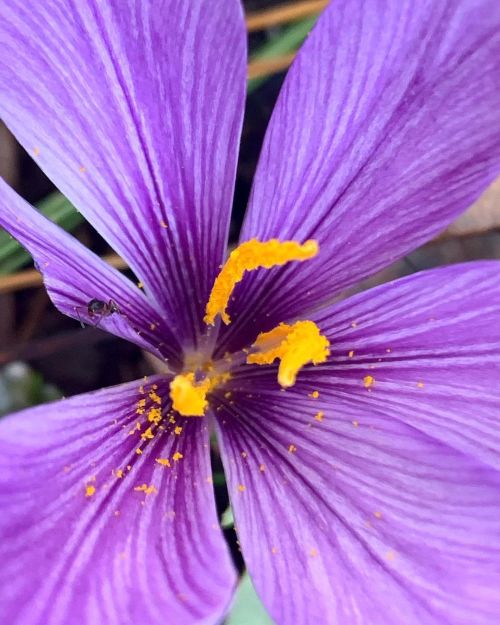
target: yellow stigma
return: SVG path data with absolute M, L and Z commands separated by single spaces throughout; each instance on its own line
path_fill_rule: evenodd
M 207 394 L 218 385 L 228 380 L 231 376 L 228 372 L 218 375 L 208 376 L 199 382 L 195 381 L 195 375 L 192 371 L 187 373 L 178 375 L 170 382 L 170 395 L 173 409 L 183 416 L 204 416 L 206 410 L 208 406 L 208 402 L 206 398 Z
M 302 244 L 292 241 L 281 241 L 274 239 L 263 242 L 253 239 L 239 245 L 231 254 L 215 280 L 206 309 L 204 321 L 207 325 L 214 325 L 216 316 L 220 315 L 225 324 L 230 324 L 230 318 L 226 311 L 229 300 L 236 284 L 241 281 L 246 271 L 251 271 L 260 268 L 269 269 L 276 266 L 283 265 L 291 261 L 303 261 L 314 257 L 318 252 L 318 243 L 314 240 L 309 240 Z
M 322 335 L 318 327 L 314 322 L 306 320 L 297 322 L 292 325 L 282 323 L 269 332 L 259 334 L 252 348 L 258 350 L 247 356 L 247 364 L 265 365 L 273 363 L 275 359 L 280 359 L 278 374 L 278 382 L 283 387 L 289 387 L 294 385 L 298 373 L 303 366 L 309 363 L 318 364 L 325 362 L 330 353 L 330 344 L 327 338 Z

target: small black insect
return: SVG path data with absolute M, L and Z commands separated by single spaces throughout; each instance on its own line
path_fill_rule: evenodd
M 116 302 L 112 298 L 108 302 L 94 298 L 87 303 L 86 310 L 87 314 L 90 319 L 97 319 L 94 327 L 98 327 L 101 320 L 115 313 L 120 313 L 120 310 Z M 75 308 L 82 327 L 84 327 L 84 325 L 77 309 Z

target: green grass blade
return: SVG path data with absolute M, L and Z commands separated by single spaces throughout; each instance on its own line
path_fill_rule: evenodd
M 288 27 L 281 33 L 264 44 L 256 51 L 251 56 L 251 60 L 262 60 L 271 59 L 278 56 L 291 53 L 299 47 L 314 25 L 319 16 L 314 16 L 295 23 Z M 252 92 L 268 80 L 269 77 L 265 76 L 249 80 L 247 89 L 248 93 Z
M 70 231 L 77 227 L 84 219 L 76 210 L 70 202 L 60 192 L 54 192 L 38 203 L 37 206 L 41 213 L 60 226 L 64 229 Z M 31 257 L 18 242 L 14 239 L 4 230 L 0 230 L 0 275 L 7 275 L 21 268 L 30 262 Z

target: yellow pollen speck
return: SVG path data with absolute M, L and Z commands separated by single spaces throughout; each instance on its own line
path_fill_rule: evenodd
M 369 375 L 368 375 L 363 378 L 364 385 L 366 389 L 370 388 L 374 384 L 375 380 L 373 376 Z
M 233 250 L 214 283 L 206 308 L 204 322 L 208 325 L 214 325 L 216 315 L 221 315 L 223 322 L 229 325 L 230 319 L 226 311 L 229 300 L 236 284 L 242 280 L 245 272 L 263 268 L 269 269 L 273 267 L 283 265 L 291 261 L 302 261 L 310 259 L 317 255 L 319 249 L 316 241 L 310 239 L 303 244 L 292 241 L 286 241 L 282 242 L 277 239 L 261 242 L 255 238 L 241 244 Z
M 120 515 L 120 511 L 119 510 L 115 510 L 114 512 L 114 516 L 118 516 Z
M 291 444 L 290 444 L 288 448 L 288 451 L 291 453 L 295 453 L 297 451 L 297 447 L 295 445 Z
M 319 411 L 315 414 L 314 419 L 320 422 L 323 421 L 324 416 L 324 412 L 323 411 Z
M 148 427 L 145 432 L 144 431 L 141 435 L 141 438 L 145 440 L 149 440 L 154 438 L 154 435 L 151 429 L 151 427 Z
M 278 552 L 278 548 L 276 547 L 272 547 L 271 550 L 272 554 L 277 554 Z
M 265 472 L 266 468 L 264 464 L 260 464 L 259 469 L 260 472 Z
M 359 422 L 357 420 L 353 420 L 352 423 L 354 427 L 358 427 L 359 426 Z
M 157 458 L 156 461 L 159 464 L 163 466 L 169 467 L 171 466 L 170 461 L 169 459 L 159 458 Z
M 161 398 L 155 391 L 157 387 L 153 387 L 153 390 L 149 392 L 149 397 L 151 400 L 159 405 L 161 405 L 162 401 Z
M 135 426 L 129 431 L 129 435 L 133 435 L 136 431 L 140 431 L 142 426 L 140 422 L 137 422 Z
M 314 548 L 312 548 L 309 553 L 311 557 L 317 557 L 318 555 L 318 550 Z
M 238 486 L 238 491 L 240 492 L 244 492 L 246 490 L 244 485 L 240 484 Z
M 356 324 L 358 323 L 353 321 L 351 324 L 352 329 L 353 328 L 356 328 L 358 324 Z
M 40 149 L 38 147 L 34 147 L 33 149 L 33 153 L 35 157 L 38 157 L 40 153 Z
M 176 462 L 183 458 L 183 454 L 179 452 L 175 452 L 172 457 L 175 462 Z
M 315 365 L 325 362 L 330 353 L 330 344 L 328 340 L 320 331 L 318 327 L 314 322 L 306 320 L 297 322 L 292 325 L 282 323 L 269 332 L 259 334 L 252 348 L 257 350 L 247 356 L 247 364 L 253 364 L 264 365 L 273 363 L 275 359 L 281 360 L 278 371 L 278 382 L 284 389 L 294 385 L 298 373 L 303 366 L 310 363 Z
M 160 226 L 163 228 L 168 228 L 168 224 L 163 220 L 160 221 Z
M 420 381 L 417 383 L 417 387 L 420 388 L 424 388 L 424 383 Z
M 143 285 L 142 281 L 139 281 L 137 284 L 137 285 L 139 289 L 143 289 L 144 287 L 144 283 Z
M 382 517 L 382 513 L 380 511 L 376 511 L 375 510 L 374 515 L 377 519 L 380 519 Z
M 355 352 L 353 351 L 355 350 L 350 350 L 348 353 L 348 357 L 351 358 L 353 358 Z
M 180 435 L 182 432 L 183 428 L 180 426 L 176 426 L 174 429 L 175 436 L 176 435 Z
M 314 399 L 317 399 L 319 396 L 319 392 L 316 390 L 309 394 L 309 398 L 310 397 Z
M 386 553 L 386 557 L 389 561 L 393 561 L 395 557 L 395 552 L 393 551 L 389 551 Z
M 143 492 L 147 495 L 153 494 L 157 493 L 157 490 L 153 485 L 149 486 L 145 483 L 139 486 L 135 487 L 134 486 L 134 491 Z
M 116 477 L 119 478 L 123 478 L 124 473 L 122 469 L 118 469 L 116 472 Z
M 154 423 L 154 424 L 158 424 L 161 422 L 162 418 L 162 413 L 160 408 L 151 408 L 148 412 L 148 421 Z
M 136 454 L 138 455 L 142 455 L 143 452 L 142 451 L 140 448 L 137 448 L 135 451 Z
M 95 486 L 91 485 L 87 485 L 85 491 L 85 496 L 87 497 L 91 497 L 95 494 L 96 490 Z
M 83 165 L 79 167 L 79 172 L 81 173 L 85 173 L 86 171 L 86 167 L 84 167 Z

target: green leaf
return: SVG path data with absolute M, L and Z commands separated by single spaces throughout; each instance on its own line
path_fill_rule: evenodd
M 297 22 L 286 28 L 278 35 L 258 48 L 251 56 L 250 61 L 271 59 L 278 56 L 288 54 L 294 51 L 299 47 L 314 25 L 319 16 L 314 16 Z M 268 80 L 269 77 L 265 76 L 249 80 L 247 88 L 248 93 L 252 92 Z
M 79 214 L 70 202 L 60 192 L 54 192 L 38 203 L 37 206 L 41 213 L 66 230 L 71 231 L 83 221 L 83 217 Z M 7 275 L 19 269 L 30 262 L 31 257 L 18 242 L 14 239 L 4 230 L 0 230 L 0 275 Z
M 235 603 L 227 620 L 225 625 L 275 625 L 260 601 L 255 591 L 249 576 L 246 572 L 242 577 L 236 595 Z
M 234 526 L 234 519 L 232 509 L 230 505 L 222 514 L 221 517 L 221 526 L 225 529 L 230 528 Z

